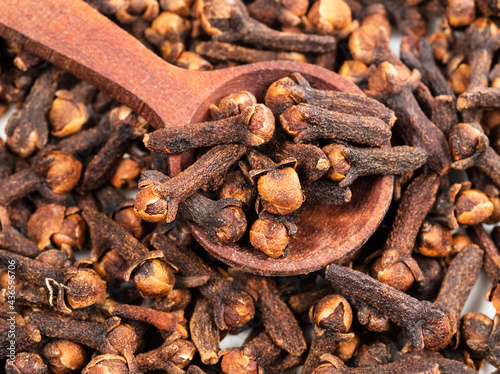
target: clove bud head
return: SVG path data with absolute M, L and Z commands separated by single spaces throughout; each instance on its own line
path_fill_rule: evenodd
M 100 278 L 98 274 L 94 270 L 82 268 L 84 269 L 77 269 L 76 273 L 70 276 L 65 285 L 67 289 L 67 300 L 70 306 L 74 309 L 84 308 L 98 303 L 106 298 L 106 282 Z
M 330 167 L 327 173 L 327 175 L 331 180 L 340 182 L 345 178 L 348 173 L 350 169 L 350 164 L 345 155 L 343 146 L 339 144 L 332 144 L 323 148 L 328 158 L 330 163 Z
M 134 203 L 134 209 L 137 215 L 142 219 L 151 222 L 157 222 L 161 221 L 165 219 L 168 213 L 168 202 L 164 199 L 154 191 L 154 186 L 149 186 L 140 190 L 136 196 Z
M 240 327 L 244 325 L 252 319 L 255 315 L 255 307 L 254 302 L 252 298 L 247 292 L 243 291 L 238 291 L 230 294 L 230 296 L 225 298 L 223 302 L 224 308 L 224 321 L 228 328 L 233 328 Z
M 349 42 L 348 42 L 350 51 L 354 60 L 357 60 L 367 64 L 373 63 L 381 46 L 388 46 L 389 40 L 389 36 L 387 32 L 384 28 L 376 27 L 372 25 L 364 25 L 352 32 L 349 38 Z
M 226 96 L 221 99 L 218 106 L 214 105 L 210 105 L 210 110 L 213 118 L 216 119 L 226 118 L 232 116 L 237 115 L 243 112 L 246 108 L 251 107 L 257 105 L 257 101 L 254 95 L 247 91 L 241 91 L 236 93 L 232 93 Z
M 86 349 L 82 345 L 65 339 L 61 339 L 50 342 L 43 347 L 43 355 L 47 358 L 50 369 L 54 374 L 70 374 L 83 368 L 88 361 Z
M 129 374 L 129 370 L 128 368 L 126 359 L 122 356 L 110 354 L 105 354 L 96 357 L 89 362 L 86 367 L 82 370 L 82 374 Z
M 222 219 L 223 219 L 229 224 L 222 226 L 220 226 L 215 229 L 215 234 L 219 242 L 224 245 L 229 244 L 235 243 L 242 237 L 246 230 L 247 226 L 246 216 L 240 207 L 236 206 L 229 206 L 221 210 L 220 214 Z
M 254 200 L 255 194 L 255 188 L 244 175 L 241 171 L 232 171 L 227 174 L 226 179 L 220 190 L 219 195 L 219 199 L 229 198 L 233 198 L 238 200 L 242 202 L 246 206 L 250 206 Z
M 280 116 L 280 122 L 283 128 L 287 133 L 293 137 L 295 137 L 310 127 L 310 125 L 304 118 L 300 112 L 299 107 L 294 105 L 285 110 Z
M 422 226 L 419 236 L 417 244 L 418 251 L 425 256 L 430 257 L 444 257 L 448 255 L 452 252 L 452 239 L 451 230 L 448 229 L 439 224 L 426 221 Z
M 493 322 L 490 318 L 483 314 L 478 312 L 472 312 L 468 313 L 462 317 L 461 326 L 461 332 L 463 340 L 468 346 L 470 342 L 478 342 L 485 341 L 489 336 L 493 328 Z
M 275 129 L 275 118 L 271 110 L 262 104 L 258 104 L 243 110 L 247 115 L 246 120 L 249 130 L 245 144 L 253 147 L 261 145 L 269 141 L 273 136 Z
M 465 225 L 474 225 L 483 222 L 493 213 L 494 207 L 486 194 L 479 190 L 471 189 L 472 190 L 461 191 L 457 197 L 455 203 L 455 213 L 458 223 Z
M 352 310 L 347 300 L 343 297 L 339 295 L 330 295 L 321 299 L 316 305 L 313 310 L 313 319 L 316 325 L 331 332 L 345 333 L 350 329 L 353 318 Z
M 196 352 L 196 348 L 194 344 L 190 341 L 182 339 L 177 339 L 174 343 L 178 348 L 177 352 L 170 358 L 170 361 L 181 369 L 187 366 L 192 360 Z
M 414 281 L 414 277 L 413 274 L 406 264 L 402 262 L 397 262 L 387 267 L 383 266 L 382 259 L 381 257 L 374 262 L 370 271 L 371 275 L 382 283 L 387 284 L 403 292 L 405 292 L 411 285 Z
M 262 199 L 261 202 L 264 209 L 272 214 L 278 214 L 285 215 L 293 212 L 300 208 L 305 199 L 304 195 L 302 192 L 299 178 L 295 170 L 291 167 L 287 167 L 283 169 L 276 169 L 260 177 L 257 182 L 258 191 Z
M 133 282 L 141 293 L 150 297 L 159 297 L 167 295 L 172 291 L 175 281 L 173 270 L 167 263 L 158 259 L 152 259 L 142 264 L 135 272 L 133 276 Z
M 235 349 L 230 349 L 223 353 L 221 364 L 221 368 L 224 374 L 238 374 L 242 373 L 253 374 L 257 374 L 259 371 L 257 362 L 252 358 L 248 356 L 244 355 L 243 350 L 237 348 L 233 348 Z
M 297 104 L 306 100 L 305 93 L 300 85 L 291 77 L 285 77 L 278 80 L 271 84 L 266 93 L 265 100 L 265 104 L 275 115 L 279 115 L 289 108 Z
M 50 150 L 43 155 L 37 166 L 37 170 L 43 175 L 47 184 L 54 193 L 59 194 L 64 194 L 70 192 L 78 183 L 81 175 L 82 165 L 80 161 L 79 161 L 70 154 L 60 151 L 54 150 Z
M 84 102 L 76 102 L 74 96 L 70 91 L 64 90 L 60 90 L 55 93 L 56 98 L 52 104 L 49 114 L 49 119 L 52 125 L 53 131 L 53 135 L 57 137 L 64 137 L 70 135 L 79 131 L 89 118 L 88 112 Z
M 269 218 L 260 218 L 255 221 L 250 230 L 249 235 L 249 239 L 252 246 L 257 249 L 274 258 L 282 256 L 289 242 L 290 238 L 287 229 L 284 224 L 276 220 Z
M 8 362 L 13 362 L 13 368 L 12 373 L 45 373 L 48 371 L 46 366 L 42 358 L 38 354 L 31 352 L 21 352 L 15 354 L 14 360 Z M 7 363 L 7 368 L 9 365 Z
M 460 123 L 452 128 L 449 135 L 449 144 L 451 152 L 455 160 L 457 161 L 465 159 L 479 153 L 484 153 L 489 146 L 489 139 L 484 133 L 480 125 L 476 123 Z

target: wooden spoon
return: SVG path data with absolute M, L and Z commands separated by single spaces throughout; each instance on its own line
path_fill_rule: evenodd
M 24 49 L 45 59 L 106 92 L 120 102 L 128 106 L 148 120 L 156 128 L 208 120 L 208 106 L 229 93 L 245 90 L 252 92 L 261 101 L 269 84 L 293 72 L 300 72 L 317 88 L 356 93 L 362 93 L 355 85 L 331 71 L 310 64 L 280 61 L 264 62 L 206 72 L 194 72 L 181 69 L 169 64 L 143 46 L 139 41 L 81 0 L 2 0 L 0 15 L 0 36 L 10 39 L 22 45 Z M 391 202 L 393 177 L 364 178 L 352 187 L 353 194 L 351 203 L 337 207 L 317 206 L 307 206 L 297 221 L 298 231 L 291 241 L 289 255 L 281 259 L 273 259 L 250 247 L 237 245 L 220 246 L 210 240 L 200 228 L 192 224 L 193 234 L 206 250 L 224 262 L 254 273 L 270 275 L 290 275 L 306 273 L 317 270 L 344 257 L 360 247 L 370 236 L 383 218 Z M 171 157 L 170 168 L 172 176 L 181 171 L 191 158 L 188 153 Z

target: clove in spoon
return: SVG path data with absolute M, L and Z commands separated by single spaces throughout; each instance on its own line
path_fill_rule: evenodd
M 262 99 L 271 83 L 293 72 L 301 72 L 316 88 L 355 93 L 362 93 L 355 85 L 331 71 L 310 64 L 280 61 L 262 62 L 225 69 L 202 72 L 189 71 L 170 65 L 145 47 L 135 38 L 81 0 L 0 0 L 0 36 L 14 41 L 30 52 L 46 60 L 104 91 L 145 118 L 156 128 L 208 120 L 208 107 L 229 93 L 244 90 L 252 92 L 258 99 Z M 351 188 L 353 195 L 350 203 L 339 206 L 307 206 L 296 221 L 298 230 L 289 243 L 289 255 L 285 258 L 273 259 L 245 244 L 221 246 L 211 241 L 201 228 L 191 225 L 195 237 L 207 251 L 227 264 L 255 273 L 266 275 L 289 275 L 302 274 L 317 270 L 354 252 L 370 237 L 386 213 L 392 197 L 392 176 L 359 179 Z M 170 158 L 171 175 L 179 173 L 191 157 L 185 153 Z

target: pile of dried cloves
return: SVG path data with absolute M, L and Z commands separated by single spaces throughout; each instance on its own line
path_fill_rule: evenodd
M 154 132 L 143 118 L 94 88 L 31 54 L 12 41 L 0 40 L 0 116 L 15 106 L 0 146 L 0 357 L 7 373 L 228 373 L 407 373 L 476 373 L 485 361 L 500 370 L 500 227 L 483 227 L 500 223 L 500 4 L 481 0 L 274 0 L 86 0 L 171 64 L 193 70 L 210 70 L 258 61 L 282 59 L 313 63 L 337 72 L 363 89 L 367 96 L 318 90 L 297 72 L 272 84 L 263 98 L 247 92 L 232 92 L 210 107 L 211 122 L 180 124 Z M 289 239 L 299 229 L 293 222 L 305 204 L 344 204 L 352 198 L 349 186 L 369 175 L 396 175 L 392 206 L 379 228 L 359 251 L 319 272 L 287 277 L 264 277 L 232 268 L 211 257 L 191 236 L 190 224 L 201 226 L 213 241 L 223 245 L 245 240 L 271 257 L 286 257 Z M 461 315 L 464 303 L 483 268 L 493 286 L 484 295 L 498 313 L 493 319 L 476 312 Z M 174 176 L 168 165 L 172 154 L 191 151 L 193 164 Z M 220 350 L 221 339 L 248 330 L 243 346 Z M 392 25 L 403 35 L 399 58 L 388 48 Z M 438 17 L 438 31 L 430 34 L 428 15 Z

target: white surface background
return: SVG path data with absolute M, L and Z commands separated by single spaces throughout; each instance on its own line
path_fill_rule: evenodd
M 470 295 L 464 308 L 462 315 L 474 311 L 483 313 L 492 319 L 495 315 L 495 310 L 491 303 L 487 302 L 484 297 L 485 293 L 492 286 L 483 270 Z M 249 335 L 250 329 L 238 335 L 228 335 L 221 343 L 221 349 L 241 346 L 244 340 Z M 5 141 L 6 137 L 5 132 L 5 127 L 8 117 L 15 111 L 12 108 L 7 114 L 0 118 L 0 137 Z M 402 38 L 400 34 L 394 32 L 390 44 L 393 51 L 399 56 L 399 46 Z M 495 371 L 494 367 L 486 363 L 480 371 L 481 374 L 489 374 Z

